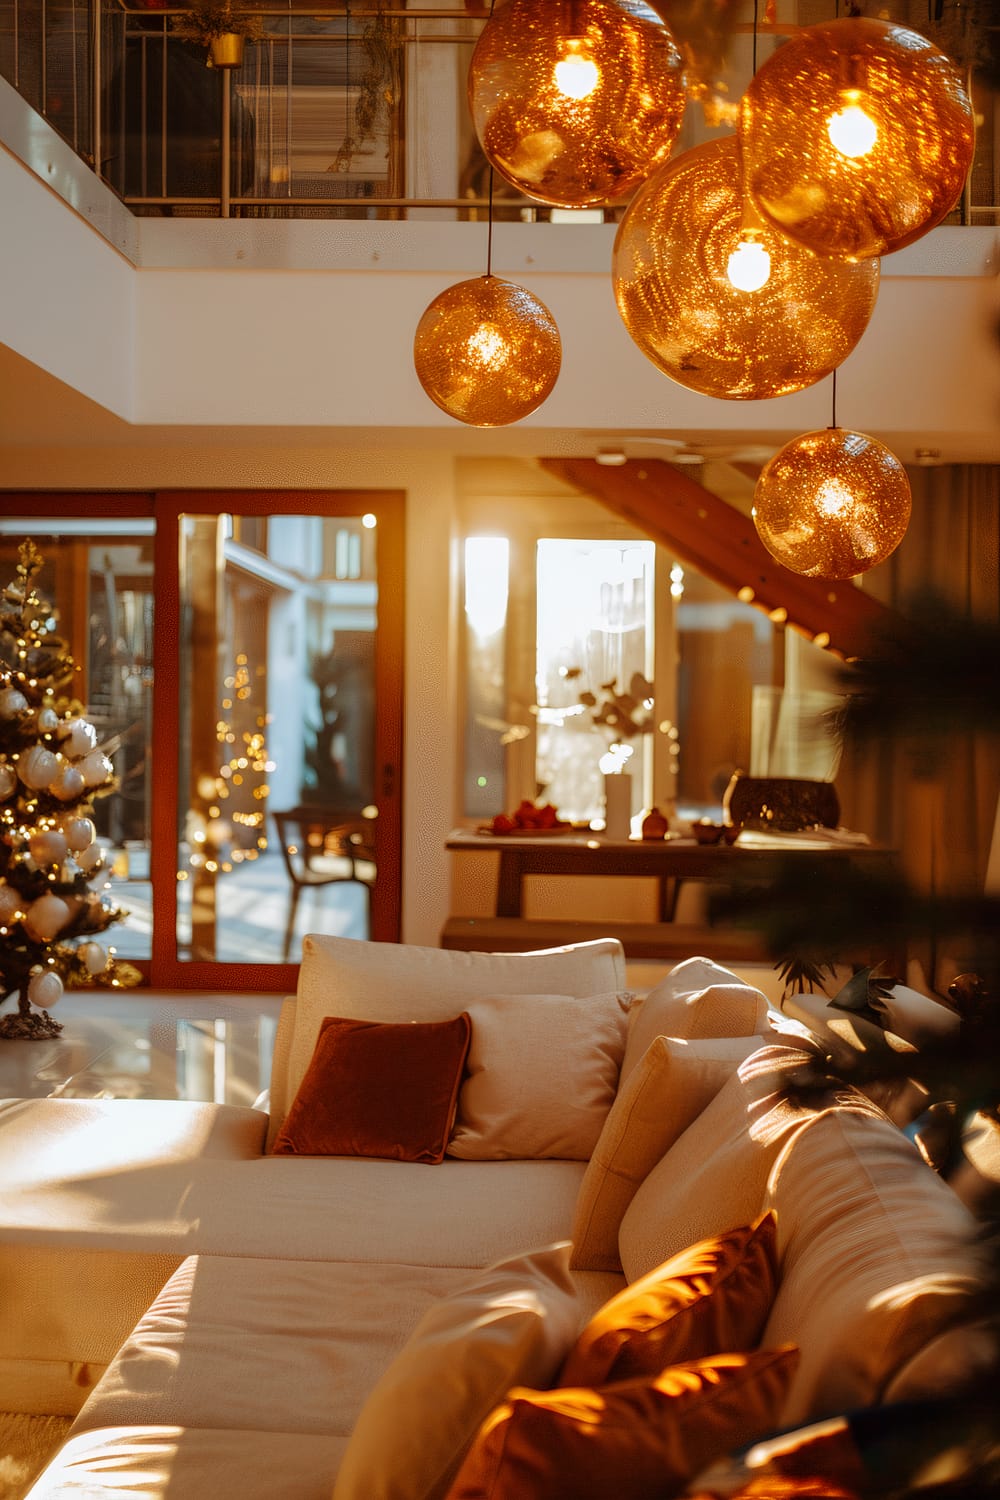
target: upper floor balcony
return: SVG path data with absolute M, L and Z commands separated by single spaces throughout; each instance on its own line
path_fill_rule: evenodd
M 145 0 L 0 0 L 0 72 L 137 216 L 475 221 L 487 217 L 490 171 L 476 138 L 466 100 L 468 65 L 490 7 L 458 0 L 432 8 L 383 0 L 254 9 L 254 31 L 237 66 L 214 66 L 206 43 L 191 34 L 192 12 Z M 880 1 L 870 12 L 915 26 L 962 63 L 978 122 L 976 156 L 964 193 L 948 223 L 992 224 L 1000 213 L 1000 124 L 987 27 L 976 29 L 975 6 L 946 0 L 933 24 L 905 0 Z M 736 103 L 756 65 L 797 26 L 831 18 L 831 7 L 811 0 L 779 0 L 773 20 L 757 20 L 749 0 L 710 8 L 713 20 L 697 23 L 697 6 L 684 9 L 694 42 L 712 62 L 710 102 Z M 494 217 L 499 220 L 616 220 L 625 204 L 584 211 L 555 210 L 524 198 L 499 179 L 494 182 Z M 712 109 L 691 101 L 674 154 L 732 128 Z

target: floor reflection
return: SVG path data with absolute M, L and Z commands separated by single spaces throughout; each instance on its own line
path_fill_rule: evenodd
M 64 1028 L 60 1037 L 43 1041 L 7 1041 L 0 1043 L 0 1097 L 153 1098 L 194 1099 L 251 1106 L 269 1083 L 274 1037 L 282 999 L 279 995 L 171 993 L 135 990 L 122 994 L 95 991 L 66 994 L 56 1013 Z

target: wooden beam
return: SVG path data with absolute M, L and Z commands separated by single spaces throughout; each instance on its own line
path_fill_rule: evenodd
M 783 568 L 764 547 L 750 518 L 679 471 L 675 466 L 660 460 L 632 460 L 613 468 L 591 459 L 539 459 L 545 470 L 631 521 L 651 538 L 670 548 L 677 556 L 741 599 L 764 611 L 776 623 L 786 623 L 845 660 L 865 653 L 877 625 L 891 614 L 889 608 L 848 581 L 837 582 L 803 577 Z

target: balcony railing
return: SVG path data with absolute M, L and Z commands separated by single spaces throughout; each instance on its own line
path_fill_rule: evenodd
M 476 141 L 465 99 L 468 65 L 487 10 L 475 5 L 412 9 L 366 4 L 258 10 L 264 38 L 246 43 L 242 65 L 228 70 L 208 66 L 205 46 L 183 38 L 176 25 L 186 12 L 105 0 L 0 0 L 0 72 L 136 214 L 275 218 L 428 219 L 483 218 L 488 208 L 488 167 Z M 1000 218 L 1000 112 L 988 80 L 972 71 L 969 80 L 977 116 L 977 152 L 963 199 L 949 222 L 992 223 Z M 727 60 L 729 96 L 737 99 L 752 70 L 749 18 L 733 31 Z M 496 218 L 566 218 L 522 197 L 498 179 L 493 186 Z M 677 152 L 713 135 L 696 104 L 689 107 Z M 621 207 L 598 211 L 598 217 L 617 218 Z

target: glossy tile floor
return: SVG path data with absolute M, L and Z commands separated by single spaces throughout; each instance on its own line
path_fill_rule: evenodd
M 60 1036 L 49 1041 L 0 1040 L 0 1098 L 56 1096 L 83 1098 L 178 1098 L 250 1105 L 268 1085 L 275 1032 L 282 996 L 265 994 L 166 992 L 138 989 L 124 993 L 82 992 L 66 994 L 52 1014 L 64 1026 Z

